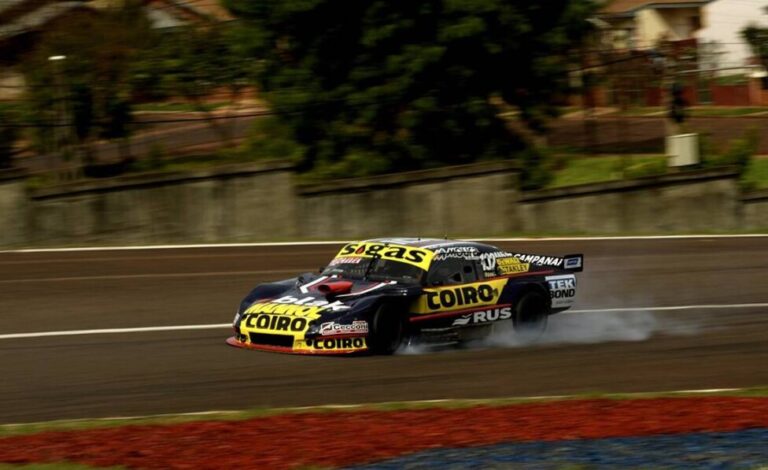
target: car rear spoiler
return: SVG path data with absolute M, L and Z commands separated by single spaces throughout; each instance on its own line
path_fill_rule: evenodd
M 583 271 L 583 258 L 584 258 L 583 254 L 571 254 L 563 256 L 563 269 L 569 271 L 575 272 L 579 272 Z

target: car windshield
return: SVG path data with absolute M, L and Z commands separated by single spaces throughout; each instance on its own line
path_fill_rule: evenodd
M 420 283 L 425 272 L 418 267 L 406 263 L 378 258 L 370 258 L 356 257 L 354 258 L 336 258 L 323 270 L 322 274 L 327 276 L 334 275 L 353 280 L 394 281 L 411 284 L 416 283 Z

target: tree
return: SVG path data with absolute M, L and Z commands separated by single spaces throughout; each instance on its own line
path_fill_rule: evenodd
M 139 53 L 151 45 L 150 25 L 143 12 L 140 2 L 128 1 L 119 9 L 70 17 L 46 30 L 32 55 L 25 60 L 23 69 L 28 85 L 27 101 L 31 120 L 36 125 L 38 150 L 48 151 L 75 143 L 88 155 L 87 148 L 88 142 L 97 137 L 116 138 L 126 137 L 129 133 L 131 89 L 131 65 Z
M 750 25 L 742 30 L 741 34 L 744 39 L 750 46 L 754 54 L 764 68 L 768 69 L 768 28 L 766 28 Z
M 460 0 L 363 0 L 349 3 L 329 0 L 225 0 L 226 5 L 243 20 L 248 51 L 260 59 L 257 77 L 263 91 L 284 124 L 291 129 L 296 140 L 307 149 L 300 163 L 303 169 L 322 168 L 333 173 L 353 175 L 472 162 L 481 158 L 505 156 L 526 147 L 520 136 L 513 132 L 499 112 L 513 107 L 528 126 L 537 131 L 544 131 L 546 120 L 556 114 L 553 106 L 567 88 L 567 69 L 574 58 L 570 53 L 592 28 L 586 20 L 597 8 L 592 0 L 559 0 L 548 2 L 497 0 L 464 1 Z
M 153 48 L 141 57 L 134 66 L 134 81 L 147 99 L 183 98 L 193 105 L 196 111 L 201 112 L 209 125 L 219 136 L 223 143 L 231 141 L 230 129 L 226 124 L 228 119 L 217 120 L 211 111 L 209 100 L 218 93 L 226 93 L 230 102 L 236 102 L 251 80 L 254 60 L 242 52 L 239 34 L 241 30 L 225 23 L 183 26 L 160 34 Z

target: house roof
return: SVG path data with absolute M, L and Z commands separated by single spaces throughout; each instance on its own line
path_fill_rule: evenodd
M 187 22 L 193 18 L 216 21 L 228 21 L 233 19 L 233 17 L 226 8 L 221 5 L 219 0 L 145 0 L 145 5 L 159 10 L 166 15 L 174 17 L 182 23 Z
M 610 1 L 610 0 L 601 10 L 602 15 L 615 16 L 633 15 L 637 11 L 647 8 L 680 8 L 701 7 L 715 0 L 616 0 Z
M 0 40 L 1 40 L 41 28 L 50 21 L 75 9 L 88 8 L 82 1 L 62 1 L 45 4 L 34 10 L 25 13 L 7 23 L 0 24 Z M 25 2 L 14 2 L 18 4 Z

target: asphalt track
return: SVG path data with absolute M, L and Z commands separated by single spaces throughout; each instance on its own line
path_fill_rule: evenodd
M 433 399 L 553 395 L 592 392 L 628 392 L 768 386 L 768 307 L 649 312 L 562 314 L 553 325 L 561 336 L 543 344 L 526 347 L 487 347 L 387 357 L 328 358 L 295 356 L 234 349 L 224 344 L 228 328 L 0 340 L 0 423 L 250 408 Z M 338 245 L 312 245 L 112 251 L 0 253 L 0 334 L 71 330 L 227 323 L 241 297 L 256 283 L 317 269 L 337 251 Z M 768 237 L 641 240 L 582 240 L 497 243 L 518 251 L 548 254 L 585 253 L 587 270 L 579 277 L 578 310 L 713 304 L 768 304 Z M 577 344 L 563 336 L 564 325 L 572 325 Z

